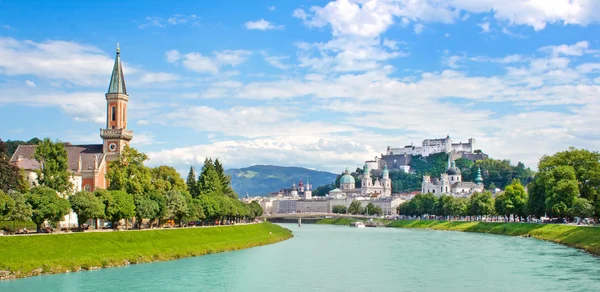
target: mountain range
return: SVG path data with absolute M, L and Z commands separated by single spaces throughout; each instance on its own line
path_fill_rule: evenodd
M 231 176 L 231 182 L 233 188 L 241 198 L 247 194 L 251 196 L 265 196 L 272 192 L 278 191 L 284 188 L 291 188 L 293 183 L 298 184 L 301 179 L 305 185 L 308 182 L 315 189 L 319 186 L 334 183 L 338 174 L 327 172 L 314 170 L 298 167 L 285 167 L 269 165 L 255 165 L 250 167 L 235 169 L 226 169 L 226 174 Z

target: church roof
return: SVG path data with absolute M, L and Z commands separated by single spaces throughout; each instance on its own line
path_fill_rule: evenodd
M 455 166 L 455 162 L 453 161 L 452 161 L 451 165 L 452 166 L 447 169 L 446 174 L 451 175 L 460 175 L 461 173 L 460 169 Z
M 90 170 L 94 169 L 95 157 L 97 154 L 99 163 L 104 159 L 103 148 L 103 144 L 77 145 L 69 145 L 65 145 L 68 157 L 68 169 L 72 171 L 77 171 L 79 167 L 79 157 L 81 154 L 82 164 L 82 170 Z M 40 165 L 38 161 L 36 161 L 34 157 L 37 145 L 19 145 L 15 152 L 11 158 L 11 162 L 14 163 L 21 168 L 30 170 L 39 169 Z
M 111 77 L 109 88 L 107 93 L 116 93 L 127 94 L 124 78 L 120 57 L 120 49 L 118 45 L 117 46 L 116 56 Z

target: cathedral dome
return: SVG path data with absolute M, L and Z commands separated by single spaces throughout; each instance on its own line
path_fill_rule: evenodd
M 447 169 L 446 174 L 449 175 L 461 175 L 461 173 L 460 169 L 456 167 L 454 161 L 451 163 L 451 167 Z
M 345 172 L 345 173 L 340 179 L 340 184 L 355 184 L 355 180 L 353 176 L 349 174 L 349 170 L 347 168 Z

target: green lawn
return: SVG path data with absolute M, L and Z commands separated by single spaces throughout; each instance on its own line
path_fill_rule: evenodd
M 387 227 L 406 228 L 413 228 L 458 231 L 497 234 L 516 236 L 529 236 L 540 239 L 554 242 L 582 249 L 588 252 L 596 255 L 600 255 L 600 228 L 596 227 L 583 227 L 567 225 L 553 224 L 511 223 L 474 222 L 458 221 L 413 220 L 398 220 L 390 223 Z
M 68 270 L 73 271 L 95 267 L 102 267 L 121 266 L 128 262 L 133 263 L 148 262 L 160 260 L 167 260 L 246 248 L 278 242 L 293 237 L 290 231 L 277 225 L 270 223 L 217 227 L 174 229 L 168 230 L 94 232 L 82 233 L 60 234 L 25 236 L 8 236 L 0 237 L 0 270 L 9 270 L 17 277 L 24 277 L 38 273 L 40 267 L 44 273 L 59 273 Z

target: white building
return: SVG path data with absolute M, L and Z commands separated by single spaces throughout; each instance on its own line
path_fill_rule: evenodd
M 449 135 L 445 138 L 435 139 L 427 139 L 423 140 L 421 146 L 408 145 L 402 148 L 393 148 L 389 146 L 387 148 L 387 155 L 400 155 L 404 154 L 413 155 L 421 155 L 422 157 L 426 157 L 432 154 L 445 152 L 448 153 L 452 152 L 473 153 L 475 149 L 475 139 L 469 138 L 467 143 L 460 142 L 458 143 L 453 143 Z
M 471 182 L 463 182 L 461 171 L 456 167 L 453 161 L 446 172 L 441 175 L 439 180 L 432 179 L 429 175 L 424 175 L 422 185 L 421 193 L 431 193 L 440 196 L 443 194 L 452 195 L 457 197 L 464 196 L 469 196 L 475 192 L 480 192 L 484 190 L 483 181 L 479 168 L 478 173 L 475 183 Z

